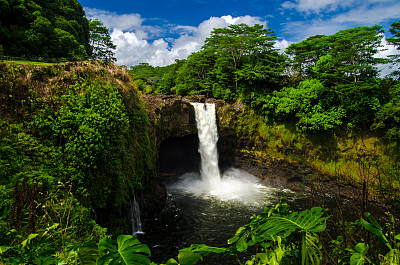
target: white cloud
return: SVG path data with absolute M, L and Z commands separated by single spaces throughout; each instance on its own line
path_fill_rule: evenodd
M 232 16 L 213 17 L 200 23 L 197 27 L 181 25 L 166 25 L 162 31 L 160 27 L 154 26 L 147 26 L 143 24 L 147 21 L 138 14 L 128 14 L 120 15 L 102 10 L 85 8 L 86 13 L 88 18 L 97 18 L 103 22 L 110 30 L 111 39 L 116 46 L 115 55 L 118 64 L 123 64 L 129 66 L 141 63 L 148 63 L 154 66 L 163 66 L 171 64 L 177 59 L 186 59 L 191 53 L 199 51 L 214 28 L 226 27 L 232 24 L 237 24 L 244 23 L 252 26 L 256 24 L 261 24 L 266 26 L 266 22 L 260 18 L 249 16 L 232 17 Z M 174 38 L 162 36 L 167 33 L 178 34 L 178 37 Z
M 318 35 L 330 35 L 335 33 L 342 29 L 349 28 L 346 24 L 342 23 L 332 23 L 332 21 L 328 20 L 325 21 L 320 19 L 313 19 L 315 20 L 301 21 L 292 21 L 285 23 L 283 31 L 285 32 L 286 37 L 294 41 L 300 41 L 305 39 L 308 37 Z
M 103 22 L 104 26 L 110 29 L 118 28 L 123 31 L 134 31 L 143 38 L 148 38 L 150 34 L 150 36 L 159 36 L 163 31 L 160 26 L 155 26 L 143 25 L 143 23 L 146 20 L 142 18 L 140 14 L 135 13 L 119 15 L 113 12 L 106 11 L 93 8 L 84 8 L 84 9 L 87 17 L 90 19 L 97 19 Z
M 276 40 L 274 46 L 274 48 L 279 49 L 279 52 L 283 53 L 286 49 L 291 43 L 289 42 L 285 39 L 281 40 Z
M 285 2 L 280 6 L 284 9 L 295 9 L 298 11 L 308 13 L 319 13 L 322 11 L 334 11 L 341 7 L 348 7 L 352 5 L 356 0 L 295 0 L 294 2 L 292 1 L 287 1 Z
M 400 2 L 389 0 L 383 0 L 379 2 L 375 0 L 366 0 L 363 2 L 358 4 L 347 10 L 340 13 L 331 15 L 325 19 L 323 15 L 307 20 L 289 21 L 283 24 L 283 31 L 285 32 L 286 36 L 295 41 L 299 41 L 311 36 L 320 34 L 325 35 L 330 35 L 335 33 L 340 30 L 360 26 L 372 26 L 378 24 L 386 23 L 389 21 L 393 21 L 398 19 L 400 12 Z
M 377 58 L 390 58 L 387 56 L 392 55 L 398 55 L 400 54 L 400 50 L 396 49 L 398 48 L 392 45 L 389 45 L 385 37 L 386 36 L 384 36 L 381 41 L 381 46 L 379 53 L 374 56 Z M 379 65 L 378 68 L 381 71 L 380 74 L 383 77 L 393 72 L 393 68 L 392 70 L 391 67 L 393 65 L 386 64 L 384 65 Z M 394 67 L 397 69 L 400 67 L 397 65 Z
M 386 20 L 396 20 L 399 18 L 400 10 L 400 2 L 389 4 L 382 4 L 376 5 L 372 8 L 369 6 L 361 6 L 342 14 L 340 14 L 333 18 L 331 22 L 336 23 L 351 23 L 367 25 L 371 25 L 378 24 Z

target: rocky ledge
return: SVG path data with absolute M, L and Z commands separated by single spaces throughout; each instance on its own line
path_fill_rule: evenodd
M 217 112 L 217 121 L 219 129 L 219 140 L 218 144 L 219 154 L 219 163 L 222 170 L 232 167 L 241 168 L 253 174 L 264 183 L 271 186 L 288 188 L 296 190 L 306 190 L 305 180 L 310 178 L 310 175 L 315 175 L 314 171 L 307 167 L 297 163 L 293 163 L 283 160 L 276 160 L 268 158 L 261 158 L 254 155 L 249 152 L 243 152 L 243 149 L 250 150 L 255 146 L 259 149 L 263 149 L 262 143 L 255 143 L 253 139 L 246 134 L 244 138 L 237 130 L 239 119 L 245 108 L 239 101 L 234 104 L 228 104 L 222 100 L 208 99 L 204 97 L 182 97 L 174 95 L 154 95 L 150 96 L 144 96 L 145 107 L 148 111 L 158 148 L 166 139 L 177 137 L 183 137 L 197 133 L 194 109 L 189 103 L 194 102 L 211 103 L 216 104 Z

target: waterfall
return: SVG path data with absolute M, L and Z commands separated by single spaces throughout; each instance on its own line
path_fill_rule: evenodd
M 137 201 L 135 196 L 134 195 L 133 200 L 134 201 L 130 200 L 130 215 L 132 230 L 132 234 L 134 235 L 139 234 L 143 234 L 142 228 L 142 224 L 140 216 L 140 209 Z
M 211 196 L 220 200 L 226 201 L 233 200 L 238 200 L 243 203 L 248 201 L 250 203 L 254 202 L 253 198 L 258 196 L 262 187 L 254 176 L 242 170 L 233 168 L 228 169 L 221 176 L 218 164 L 218 152 L 217 148 L 218 136 L 215 105 L 205 103 L 191 103 L 194 107 L 196 118 L 199 142 L 199 146 L 198 150 L 201 158 L 200 175 L 196 172 L 189 172 L 181 176 L 177 182 L 166 187 L 171 190 L 182 190 L 189 193 L 196 194 L 196 196 Z
M 190 103 L 194 106 L 197 126 L 199 142 L 199 151 L 201 159 L 201 166 L 200 171 L 201 177 L 204 182 L 207 182 L 213 186 L 219 184 L 221 178 L 219 169 L 218 164 L 218 152 L 217 147 L 218 135 L 216 119 L 215 106 L 214 104 L 202 103 Z

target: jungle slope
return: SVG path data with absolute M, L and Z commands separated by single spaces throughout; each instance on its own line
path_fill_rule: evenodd
M 43 205 L 50 194 L 55 198 L 61 194 L 64 199 L 71 193 L 78 203 L 86 209 L 85 214 L 71 213 L 70 223 L 76 222 L 90 223 L 81 219 L 85 216 L 108 228 L 110 233 L 115 235 L 130 233 L 129 210 L 134 194 L 146 189 L 146 195 L 142 198 L 151 198 L 151 192 L 162 193 L 153 180 L 156 173 L 156 154 L 154 137 L 151 133 L 148 116 L 142 105 L 142 101 L 132 79 L 125 70 L 113 63 L 90 61 L 88 62 L 76 62 L 46 66 L 20 65 L 9 63 L 0 63 L 0 177 L 1 197 L 3 213 L 0 219 L 5 221 L 22 233 L 27 230 L 33 232 L 48 224 L 44 223 L 44 213 L 38 205 Z M 64 186 L 63 192 L 59 191 L 60 185 Z M 93 228 L 88 227 L 88 234 Z

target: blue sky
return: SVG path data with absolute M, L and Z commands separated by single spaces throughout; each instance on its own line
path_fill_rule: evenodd
M 360 26 L 370 26 L 378 24 L 383 26 L 386 36 L 390 37 L 389 29 L 391 23 L 400 19 L 400 0 L 289 0 L 285 1 L 271 0 L 167 0 L 161 1 L 127 0 L 79 0 L 83 7 L 88 18 L 98 18 L 110 29 L 112 40 L 118 46 L 115 52 L 118 64 L 135 65 L 142 62 L 146 62 L 156 66 L 163 66 L 173 63 L 175 59 L 184 59 L 191 53 L 199 50 L 213 28 L 230 26 L 230 24 L 245 23 L 250 25 L 261 24 L 274 30 L 278 38 L 276 47 L 283 50 L 291 43 L 300 41 L 310 36 L 321 34 L 330 35 L 340 30 Z M 383 51 L 379 56 L 383 56 L 394 51 L 393 47 L 385 47 L 389 50 Z

